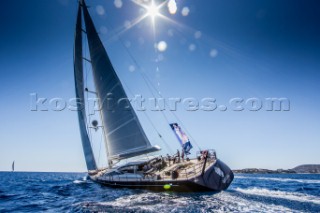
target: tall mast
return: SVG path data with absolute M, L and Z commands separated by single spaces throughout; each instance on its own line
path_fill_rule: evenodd
M 75 87 L 77 102 L 77 107 L 79 126 L 81 137 L 82 144 L 86 163 L 88 171 L 97 169 L 97 167 L 93 152 L 87 130 L 86 125 L 86 116 L 85 109 L 84 92 L 83 69 L 83 59 L 82 36 L 82 14 L 81 5 L 85 2 L 81 1 L 79 3 L 78 10 L 76 28 L 75 34 L 74 53 L 74 71 Z

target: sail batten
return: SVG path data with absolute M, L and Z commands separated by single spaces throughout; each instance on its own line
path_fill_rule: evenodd
M 109 160 L 127 158 L 159 150 L 159 147 L 152 147 L 144 132 L 142 127 L 136 114 L 130 103 L 127 103 L 126 107 L 123 107 L 116 105 L 110 108 L 107 102 L 108 97 L 112 97 L 114 103 L 118 104 L 120 100 L 128 100 L 127 96 L 119 78 L 118 77 L 115 71 L 107 53 L 99 37 L 89 13 L 84 1 L 82 2 L 83 10 L 89 49 L 93 74 L 94 83 L 96 87 L 96 91 L 100 102 L 102 122 L 104 127 Z
M 82 52 L 83 54 L 82 45 L 82 15 L 81 4 L 79 4 L 77 19 L 75 36 L 74 53 L 74 70 L 75 86 L 77 102 L 78 114 L 79 127 L 80 131 L 82 144 L 85 157 L 86 164 L 88 170 L 96 170 L 97 168 L 93 152 L 87 130 L 86 123 L 86 115 L 85 110 L 84 93 L 83 70 L 83 59 Z

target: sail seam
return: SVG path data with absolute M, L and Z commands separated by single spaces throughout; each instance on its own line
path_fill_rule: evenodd
M 131 119 L 121 125 L 115 129 L 109 132 L 108 135 L 109 136 L 115 132 L 128 124 L 134 120 L 136 119 L 134 118 Z
M 105 96 L 103 100 L 102 101 L 102 106 L 103 104 L 109 96 L 109 94 L 112 94 L 112 92 L 119 84 L 119 82 L 115 84 L 108 92 Z

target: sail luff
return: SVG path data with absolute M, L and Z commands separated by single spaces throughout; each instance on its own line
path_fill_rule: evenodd
M 77 19 L 75 36 L 74 53 L 74 72 L 75 86 L 77 102 L 77 108 L 79 125 L 82 143 L 86 164 L 88 170 L 96 170 L 97 168 L 96 162 L 94 156 L 87 130 L 86 125 L 86 117 L 85 110 L 84 93 L 83 70 L 83 65 L 82 34 L 82 18 L 81 1 L 79 4 Z
M 103 124 L 106 135 L 106 140 L 109 153 L 108 159 L 131 157 L 159 150 L 159 147 L 152 147 L 142 128 L 142 127 L 136 114 L 130 103 L 128 103 L 128 99 L 124 89 L 114 69 L 107 53 L 99 37 L 89 13 L 84 1 L 83 2 L 83 9 L 89 48 L 94 81 L 101 107 L 102 119 Z M 127 102 L 126 108 L 122 108 L 119 104 L 120 99 Z M 110 103 L 108 102 L 111 98 L 112 101 L 110 109 Z

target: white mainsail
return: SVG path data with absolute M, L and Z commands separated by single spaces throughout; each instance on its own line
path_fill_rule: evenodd
M 99 37 L 84 1 L 81 1 L 79 6 L 78 23 L 80 28 L 77 27 L 78 41 L 80 44 L 82 31 L 86 31 L 93 73 L 93 78 L 96 89 L 96 93 L 98 97 L 101 111 L 100 112 L 104 130 L 108 162 L 112 160 L 119 160 L 136 156 L 152 152 L 159 151 L 160 147 L 151 145 L 147 137 L 131 104 L 128 101 L 125 108 L 118 105 L 119 101 L 125 102 L 128 99 L 124 89 L 114 69 L 106 51 Z M 82 51 L 79 46 L 75 53 L 75 76 L 76 82 L 77 98 L 83 99 L 83 92 Z M 87 132 L 85 124 L 85 111 L 81 110 L 78 114 L 81 132 L 85 132 L 82 137 L 82 141 L 86 159 L 87 165 L 94 166 L 94 159 L 91 158 L 92 148 L 86 148 L 91 143 L 87 141 Z M 85 30 L 81 30 L 81 8 L 83 12 L 85 25 Z M 107 101 L 112 98 L 114 105 L 110 108 Z M 81 106 L 84 108 L 83 102 Z

